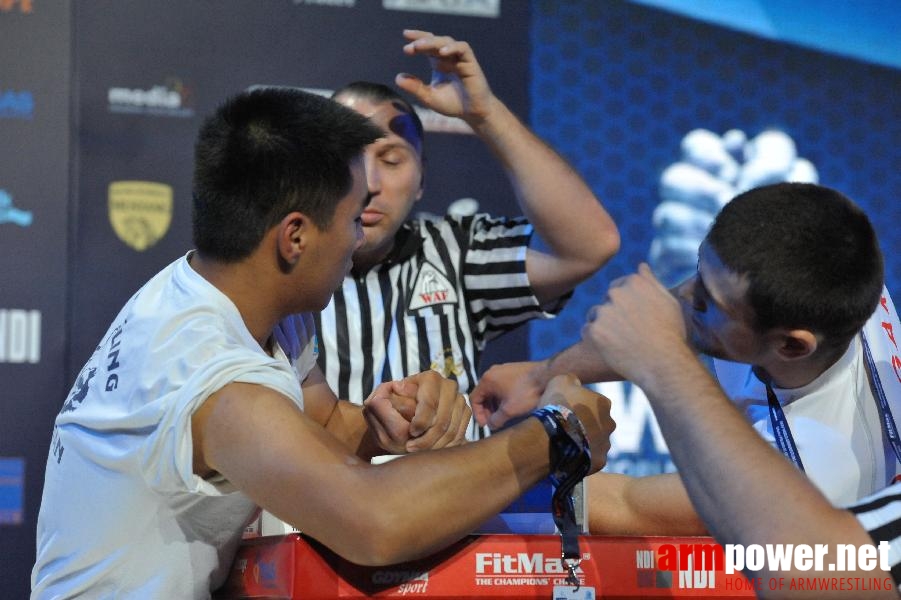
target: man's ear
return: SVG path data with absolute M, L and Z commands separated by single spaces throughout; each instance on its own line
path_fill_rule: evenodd
M 284 271 L 290 271 L 299 261 L 306 247 L 312 222 L 305 214 L 296 211 L 288 214 L 277 224 L 277 248 L 279 263 Z
M 808 357 L 815 353 L 819 345 L 819 341 L 816 335 L 811 331 L 804 329 L 794 329 L 792 330 L 782 330 L 776 334 L 776 351 L 783 360 L 796 360 Z

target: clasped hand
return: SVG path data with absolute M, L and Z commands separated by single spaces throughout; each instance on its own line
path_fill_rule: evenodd
M 379 385 L 363 403 L 363 413 L 380 446 L 390 453 L 399 454 L 458 445 L 465 442 L 465 435 L 472 413 L 463 396 L 458 390 L 457 382 L 443 377 L 435 371 L 425 371 L 397 381 L 386 382 Z

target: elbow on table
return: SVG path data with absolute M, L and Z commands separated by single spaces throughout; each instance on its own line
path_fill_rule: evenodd
M 414 532 L 402 515 L 387 514 L 391 511 L 370 511 L 362 518 L 346 523 L 346 534 L 330 548 L 344 558 L 358 565 L 373 567 L 391 565 L 419 558 L 426 554 L 428 537 L 421 532 Z

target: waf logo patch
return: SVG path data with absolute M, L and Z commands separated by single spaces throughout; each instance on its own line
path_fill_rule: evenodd
M 424 262 L 420 269 L 413 287 L 408 310 L 413 311 L 427 307 L 442 304 L 457 304 L 457 293 L 446 276 L 432 264 L 428 262 Z

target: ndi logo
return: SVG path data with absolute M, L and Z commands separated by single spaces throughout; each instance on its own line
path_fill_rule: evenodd
M 0 363 L 28 363 L 35 364 L 40 362 L 41 352 L 41 312 L 37 310 L 11 309 L 0 309 Z
M 113 87 L 108 90 L 108 104 L 110 112 L 188 118 L 194 116 L 194 110 L 190 107 L 192 94 L 190 88 L 184 85 L 180 80 L 170 79 L 163 85 L 155 85 L 147 89 L 120 87 Z

